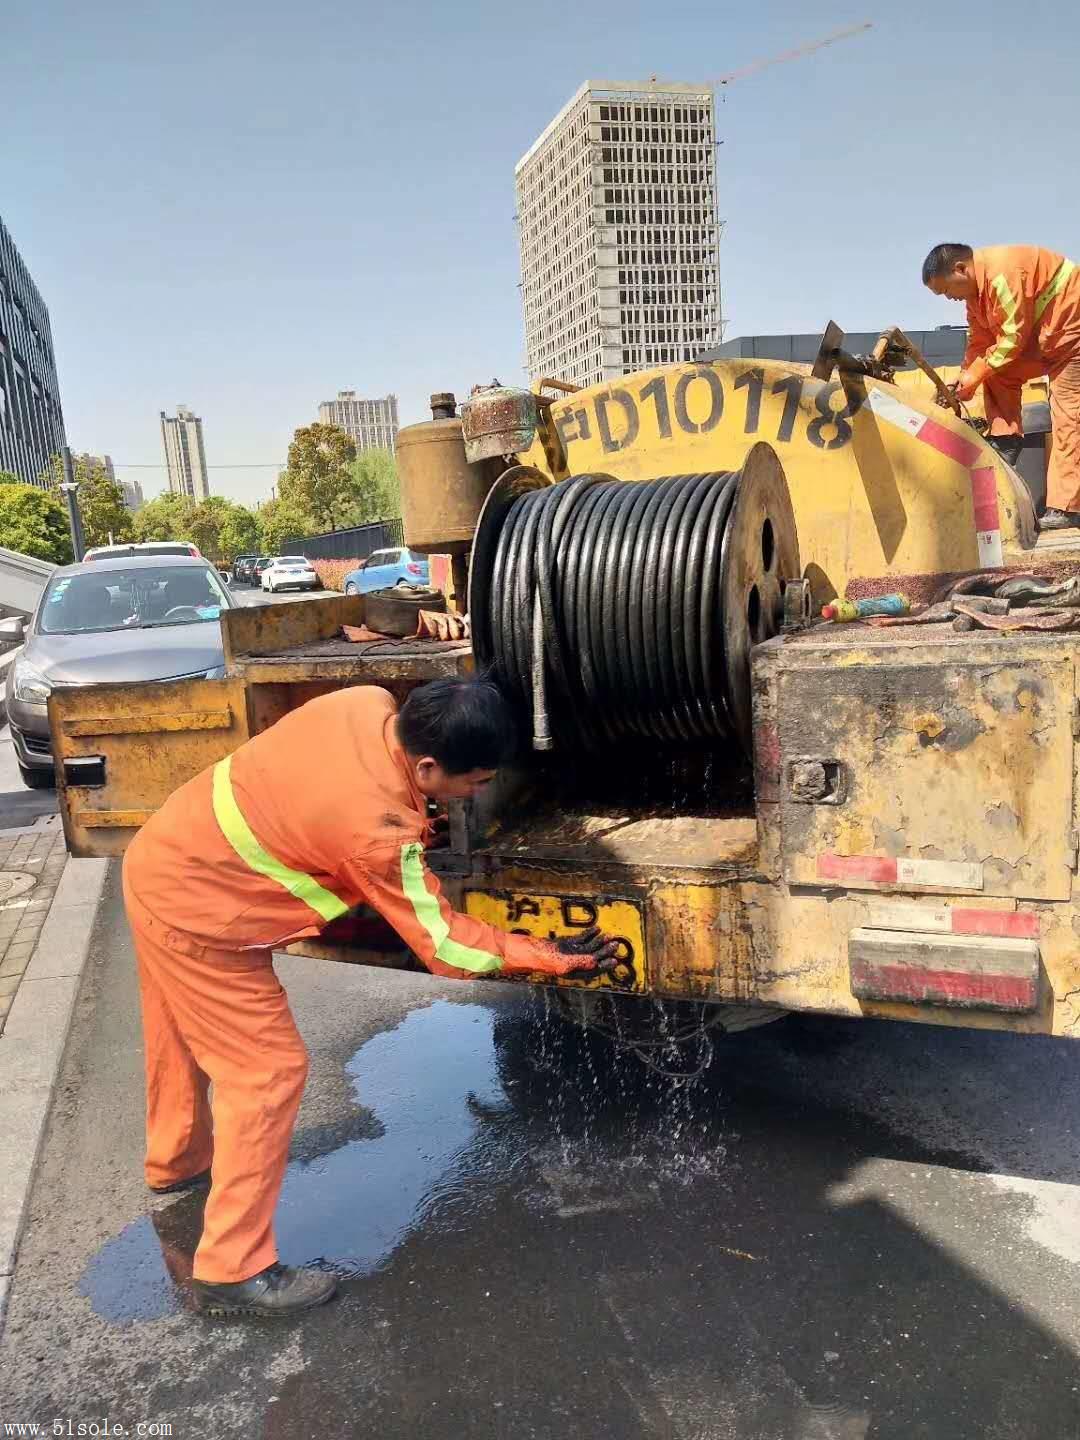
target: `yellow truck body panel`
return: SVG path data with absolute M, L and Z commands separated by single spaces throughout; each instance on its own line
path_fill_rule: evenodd
M 966 634 L 943 625 L 894 629 L 835 626 L 776 638 L 753 652 L 754 782 L 718 811 L 692 792 L 665 808 L 642 806 L 632 774 L 614 807 L 556 793 L 561 757 L 522 769 L 519 791 L 478 829 L 457 813 L 443 883 L 463 909 L 508 927 L 554 936 L 599 920 L 623 941 L 623 964 L 603 986 L 639 995 L 1070 1035 L 1080 1023 L 1080 914 L 1076 906 L 1076 690 L 1073 645 L 1066 635 Z M 1035 532 L 1027 493 L 976 434 L 916 390 L 874 381 L 815 382 L 801 366 L 734 360 L 647 372 L 556 399 L 527 461 L 556 479 L 597 470 L 627 481 L 737 467 L 760 438 L 775 445 L 790 483 L 803 563 L 819 600 L 861 577 L 931 574 L 1030 561 Z M 349 645 L 340 626 L 363 621 L 363 596 L 228 612 L 222 618 L 228 680 L 54 691 L 50 712 L 69 846 L 75 854 L 119 854 L 139 824 L 181 783 L 307 699 L 343 685 L 380 683 L 400 697 L 421 680 L 470 670 L 469 645 Z
M 550 423 L 524 459 L 552 476 L 601 472 L 626 481 L 740 468 L 753 444 L 764 439 L 776 449 L 789 484 L 803 560 L 817 602 L 843 593 L 851 580 L 871 576 L 959 571 L 995 563 L 1019 564 L 1035 544 L 1034 513 L 1026 491 L 974 429 L 934 403 L 931 389 L 861 378 L 815 381 L 806 366 L 767 360 L 728 359 L 656 369 L 562 396 L 549 406 Z M 988 485 L 996 526 L 993 540 L 977 521 L 975 497 Z

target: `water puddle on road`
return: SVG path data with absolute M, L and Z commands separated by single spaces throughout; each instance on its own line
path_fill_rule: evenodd
M 275 1221 L 280 1253 L 286 1263 L 322 1265 L 345 1277 L 367 1274 L 378 1267 L 419 1223 L 444 1230 L 478 1223 L 478 1214 L 496 1187 L 523 1178 L 526 1206 L 565 1216 L 650 1203 L 661 1181 L 687 1181 L 723 1162 L 724 1148 L 713 1118 L 704 1127 L 689 1092 L 647 1082 L 632 1060 L 614 1061 L 610 1053 L 547 1013 L 541 1001 L 509 1011 L 442 1001 L 411 1013 L 394 1029 L 366 1041 L 346 1065 L 356 1102 L 373 1112 L 380 1134 L 348 1139 L 349 1119 L 336 1131 L 298 1132 L 296 1149 L 317 1132 L 319 1153 L 289 1164 Z M 101 1317 L 119 1324 L 160 1318 L 183 1307 L 201 1226 L 205 1192 L 191 1192 L 133 1222 L 96 1252 L 78 1286 Z

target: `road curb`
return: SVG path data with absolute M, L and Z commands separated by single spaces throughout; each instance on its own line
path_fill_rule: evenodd
M 69 1031 L 109 861 L 68 859 L 35 949 L 13 1001 L 0 1042 L 0 1332 L 4 1324 L 8 1296 L 49 1111 Z

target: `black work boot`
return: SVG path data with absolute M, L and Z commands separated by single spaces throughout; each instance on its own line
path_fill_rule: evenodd
M 1051 508 L 1044 511 L 1038 522 L 1040 531 L 1053 531 L 1080 528 L 1080 513 Z
M 331 1299 L 336 1292 L 337 1286 L 334 1276 L 312 1268 L 295 1268 L 276 1263 L 246 1280 L 233 1283 L 214 1283 L 193 1279 L 192 1292 L 199 1310 L 213 1317 L 244 1316 L 259 1318 L 285 1317 L 311 1309 Z
M 1011 435 L 991 436 L 987 437 L 989 444 L 1009 466 L 1015 467 L 1023 448 L 1023 436 L 1009 434 Z
M 209 1168 L 190 1177 L 161 1186 L 148 1186 L 152 1193 L 160 1195 L 167 1195 L 181 1192 L 201 1186 L 210 1184 L 211 1173 Z

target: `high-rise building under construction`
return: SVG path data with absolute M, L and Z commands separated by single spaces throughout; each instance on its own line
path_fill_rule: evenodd
M 708 88 L 656 82 L 637 85 L 589 80 L 551 122 L 516 167 L 517 216 L 526 343 L 526 365 L 531 379 L 547 376 L 585 385 L 654 365 L 689 360 L 721 340 L 714 96 Z

